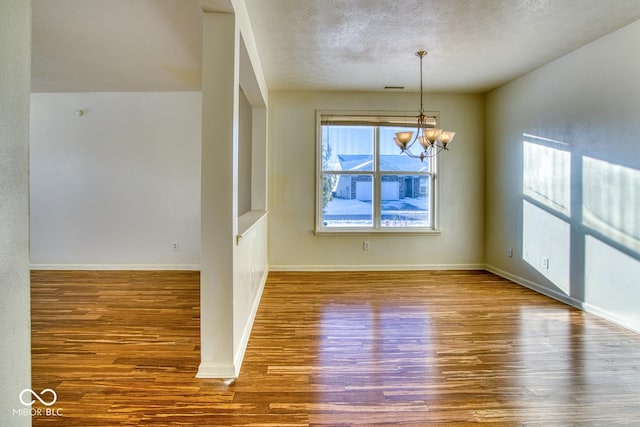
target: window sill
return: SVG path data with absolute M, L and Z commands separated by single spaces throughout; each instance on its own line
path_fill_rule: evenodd
M 326 236 L 349 235 L 405 235 L 409 236 L 426 235 L 440 235 L 442 230 L 431 230 L 433 229 L 425 230 L 424 229 L 418 230 L 394 229 L 385 230 L 365 229 L 345 229 L 341 230 L 315 230 L 314 233 L 317 236 Z

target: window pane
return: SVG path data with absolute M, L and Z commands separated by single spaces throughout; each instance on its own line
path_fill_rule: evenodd
M 323 198 L 322 227 L 373 227 L 373 213 L 372 198 L 373 194 L 372 175 L 351 175 L 323 174 Z
M 326 171 L 373 171 L 373 132 L 374 128 L 370 126 L 340 126 L 322 125 L 322 169 Z
M 418 175 L 382 175 L 381 199 L 381 227 L 431 227 L 430 221 L 429 210 L 430 204 L 429 200 L 430 196 L 430 177 Z
M 394 141 L 396 131 L 397 132 L 411 130 L 415 132 L 417 129 L 412 129 L 396 127 L 382 127 L 380 130 L 380 170 L 385 171 L 430 172 L 430 162 L 428 158 L 422 161 L 418 158 L 414 158 L 410 157 L 406 154 L 401 154 L 400 150 Z M 419 154 L 422 148 L 418 142 L 415 144 L 410 151 L 415 154 Z

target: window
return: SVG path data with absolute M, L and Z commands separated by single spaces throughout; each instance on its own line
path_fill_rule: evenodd
M 395 133 L 416 125 L 414 116 L 364 115 L 318 113 L 317 211 L 316 218 L 316 232 L 431 232 L 436 230 L 435 208 L 436 204 L 436 158 L 420 160 L 401 153 L 394 141 Z M 429 118 L 435 126 L 436 116 Z

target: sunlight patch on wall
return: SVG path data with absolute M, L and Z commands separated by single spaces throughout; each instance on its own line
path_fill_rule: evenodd
M 565 149 L 569 146 L 563 142 L 524 133 L 523 138 L 523 194 L 556 211 L 569 216 L 571 196 L 570 188 L 571 158 L 571 153 Z
M 616 242 L 640 254 L 640 171 L 585 156 L 583 160 L 583 224 L 601 233 Z
M 629 325 L 635 329 L 640 331 L 640 311 L 637 304 L 640 300 L 640 284 L 637 280 L 640 276 L 640 262 L 628 255 L 623 253 L 592 236 L 587 235 L 585 241 L 585 302 L 594 305 L 607 312 L 620 322 Z
M 561 291 L 569 296 L 570 290 L 570 227 L 569 223 L 558 217 L 549 213 L 524 199 L 523 204 L 523 259 L 548 279 Z
M 554 284 L 558 290 L 568 295 L 570 294 L 570 255 L 571 251 L 570 238 L 571 228 L 569 223 L 571 200 L 571 154 L 568 150 L 569 145 L 561 141 L 534 135 L 523 133 L 523 243 L 522 254 L 525 261 Z

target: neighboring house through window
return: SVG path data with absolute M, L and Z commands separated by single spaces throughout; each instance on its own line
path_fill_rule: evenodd
M 394 141 L 395 133 L 416 127 L 416 118 L 410 115 L 370 114 L 359 115 L 351 113 L 328 113 L 318 112 L 317 208 L 316 221 L 316 232 L 432 232 L 436 230 L 436 157 L 422 160 L 401 153 Z M 436 116 L 431 116 L 428 120 L 435 126 Z

